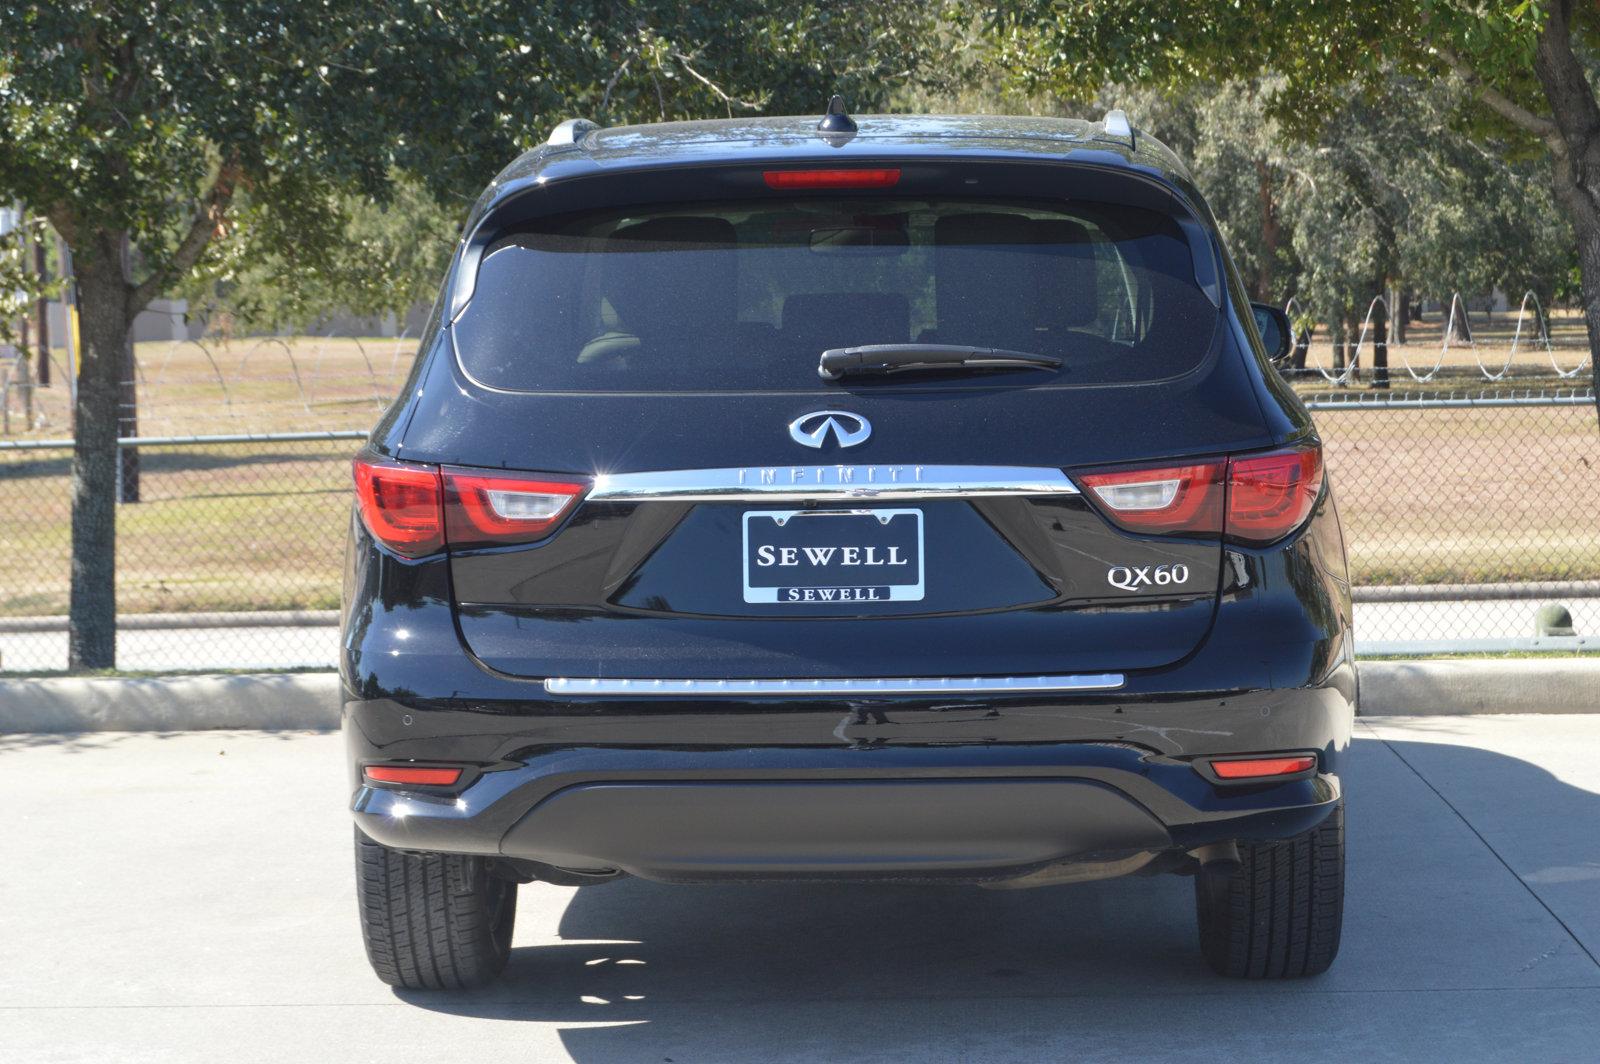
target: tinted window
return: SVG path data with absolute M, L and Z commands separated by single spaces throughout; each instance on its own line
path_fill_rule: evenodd
M 865 344 L 922 342 L 1001 348 L 1059 356 L 1065 370 L 1007 372 L 1003 383 L 1062 384 L 1129 382 L 1164 378 L 1194 367 L 1209 347 L 1218 312 L 1196 284 L 1189 245 L 1170 216 L 1131 207 L 1085 204 L 1044 206 L 962 201 L 873 199 L 715 204 L 546 219 L 495 240 L 482 259 L 472 300 L 455 328 L 459 358 L 473 379 L 507 390 L 717 390 L 816 389 L 818 356 L 825 349 Z M 948 387 L 997 382 L 994 374 L 946 377 Z M 920 375 L 860 383 L 875 387 L 930 383 Z

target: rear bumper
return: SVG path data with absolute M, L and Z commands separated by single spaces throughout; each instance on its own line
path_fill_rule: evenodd
M 1330 516 L 1281 546 L 1254 552 L 1229 550 L 1231 579 L 1206 642 L 1184 660 L 1160 668 L 1129 670 L 1115 687 L 928 691 L 804 695 L 751 686 L 713 697 L 691 690 L 643 695 L 623 687 L 591 695 L 486 668 L 463 647 L 443 565 L 356 566 L 343 635 L 344 716 L 355 818 L 367 835 L 393 848 L 506 856 L 571 869 L 618 869 L 663 879 L 852 876 L 1004 878 L 1060 862 L 1113 863 L 1141 853 L 1186 852 L 1217 842 L 1285 838 L 1315 827 L 1341 797 L 1341 757 L 1349 742 L 1357 695 L 1346 587 L 1331 574 L 1337 529 Z M 1317 775 L 1272 785 L 1226 786 L 1210 782 L 1193 767 L 1196 758 L 1316 751 Z M 460 792 L 402 792 L 363 786 L 360 766 L 373 761 L 467 765 Z M 711 677 L 730 675 L 725 661 L 707 658 L 696 672 Z M 946 675 L 947 662 L 931 660 L 913 675 Z M 652 676 L 653 659 L 627 661 L 628 669 Z M 797 647 L 792 675 L 811 675 Z
M 355 821 L 371 838 L 394 848 L 501 855 L 570 869 L 615 870 L 667 881 L 783 877 L 915 877 L 1010 878 L 1064 862 L 1114 862 L 1136 856 L 1188 851 L 1214 842 L 1288 837 L 1317 825 L 1341 795 L 1336 772 L 1273 785 L 1226 789 L 1207 782 L 1188 761 L 1124 743 L 1075 742 L 1058 744 L 857 749 L 761 748 L 710 750 L 569 749 L 533 755 L 525 764 L 483 772 L 458 794 L 429 794 L 359 786 L 354 799 Z

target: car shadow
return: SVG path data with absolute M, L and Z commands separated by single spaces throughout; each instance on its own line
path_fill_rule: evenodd
M 1027 890 L 897 884 L 779 884 L 676 886 L 629 880 L 570 892 L 553 944 L 517 947 L 502 981 L 472 993 L 396 993 L 403 1001 L 447 1015 L 560 1024 L 562 1044 L 574 1060 L 853 1059 L 883 1055 L 917 1060 L 1010 1057 L 1019 1029 L 1046 1047 L 1071 1034 L 1102 1046 L 1147 1037 L 1154 1021 L 1175 1039 L 1185 1010 L 1248 1030 L 1270 1008 L 1331 1015 L 1304 1003 L 1307 992 L 1386 1023 L 1371 993 L 1452 990 L 1600 986 L 1600 966 L 1540 900 L 1541 879 L 1577 878 L 1578 889 L 1600 886 L 1600 795 L 1565 783 L 1531 763 L 1465 745 L 1366 739 L 1356 741 L 1347 775 L 1350 870 L 1343 950 L 1332 972 L 1312 980 L 1251 983 L 1213 976 L 1197 949 L 1190 878 L 1167 875 Z M 1501 839 L 1480 835 L 1454 810 L 1437 778 L 1490 780 L 1505 802 L 1532 819 L 1559 809 L 1563 873 L 1552 873 L 1532 855 L 1524 868 L 1504 856 Z M 525 889 L 521 919 L 529 918 L 529 892 L 559 890 L 537 884 Z M 1393 1020 L 1403 1035 L 1417 1023 L 1397 1013 Z M 1600 933 L 1600 897 L 1586 917 Z M 1422 1023 L 1456 1023 L 1445 1009 Z M 523 926 L 520 941 L 547 932 Z

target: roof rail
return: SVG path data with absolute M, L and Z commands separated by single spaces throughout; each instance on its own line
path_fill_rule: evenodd
M 1134 135 L 1126 113 L 1119 108 L 1113 108 L 1106 113 L 1103 120 L 1104 131 L 1109 136 L 1121 139 L 1126 139 L 1131 149 L 1134 145 Z
M 551 132 L 546 142 L 549 146 L 563 146 L 576 144 L 588 133 L 601 128 L 596 122 L 580 118 L 572 118 L 559 123 Z

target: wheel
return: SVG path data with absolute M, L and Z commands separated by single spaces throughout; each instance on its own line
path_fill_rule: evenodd
M 390 985 L 414 989 L 457 989 L 481 984 L 497 977 L 508 961 L 514 921 L 517 883 L 494 874 L 489 861 L 480 857 L 446 854 L 413 854 L 392 850 L 368 838 L 357 829 L 355 843 L 358 902 L 368 960 L 379 978 Z
M 1318 828 L 1283 842 L 1239 845 L 1240 865 L 1229 874 L 1201 869 L 1195 880 L 1200 943 L 1207 961 L 1219 974 L 1240 978 L 1292 978 L 1320 974 L 1329 968 L 1337 953 L 1341 933 L 1344 887 L 1344 830 L 1342 801 Z

